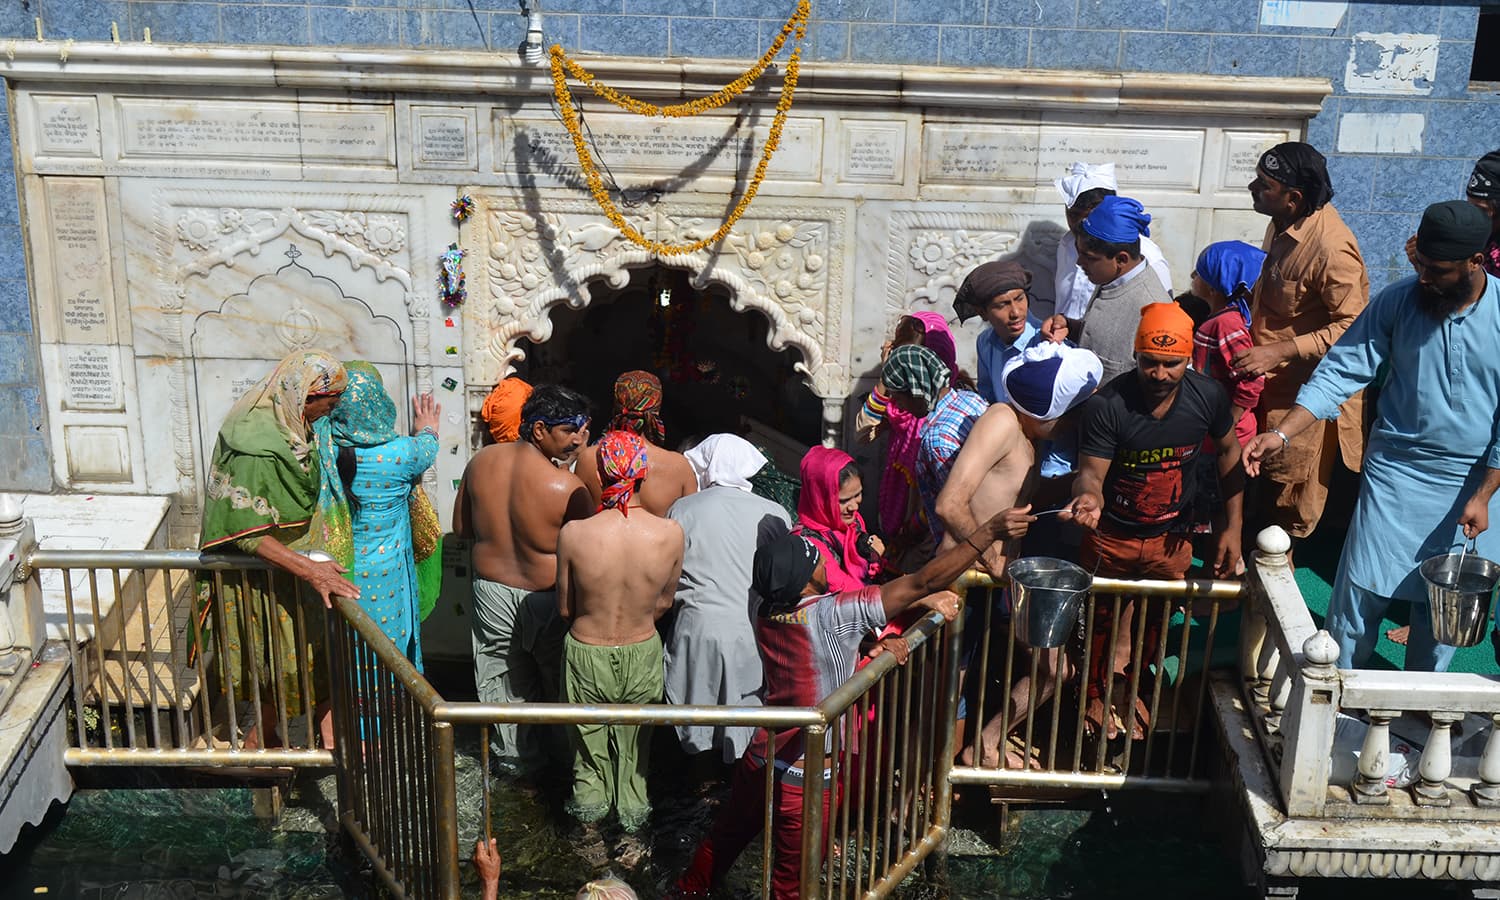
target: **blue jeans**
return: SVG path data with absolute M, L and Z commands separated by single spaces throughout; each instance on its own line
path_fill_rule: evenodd
M 1333 586 L 1325 628 L 1339 645 L 1338 668 L 1362 668 L 1371 656 L 1378 641 L 1381 622 L 1391 602 L 1403 602 L 1380 596 L 1349 581 L 1341 568 Z M 1446 672 L 1457 648 L 1435 642 L 1426 602 L 1411 602 L 1410 631 L 1406 648 L 1405 670 Z

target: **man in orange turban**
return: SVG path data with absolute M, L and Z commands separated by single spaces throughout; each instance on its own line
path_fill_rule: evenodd
M 486 399 L 481 410 L 481 416 L 488 426 L 492 437 L 496 443 L 514 442 L 519 439 L 521 411 L 526 401 L 532 394 L 532 386 L 518 377 L 510 377 L 500 382 Z
M 1228 393 L 1218 381 L 1188 368 L 1193 346 L 1193 320 L 1174 303 L 1156 303 L 1143 306 L 1135 340 L 1136 368 L 1107 381 L 1087 402 L 1079 429 L 1079 468 L 1071 503 L 1062 515 L 1089 529 L 1080 552 L 1080 564 L 1099 575 L 1112 578 L 1180 580 L 1185 577 L 1192 560 L 1191 536 L 1199 457 L 1209 445 L 1214 448 L 1224 507 L 1224 521 L 1217 523 L 1218 541 L 1210 566 L 1218 577 L 1234 575 L 1240 566 L 1243 473 Z M 1129 723 L 1132 737 L 1143 737 L 1151 714 L 1140 698 L 1152 696 L 1149 687 L 1137 684 L 1130 666 L 1136 609 L 1131 601 L 1122 608 L 1123 621 L 1112 649 L 1107 646 L 1112 617 L 1102 607 L 1095 619 L 1087 720 L 1112 738 Z M 1146 647 L 1158 646 L 1160 609 L 1147 622 Z M 1113 683 L 1113 697 L 1104 697 L 1105 685 Z M 1132 712 L 1129 696 L 1137 698 Z

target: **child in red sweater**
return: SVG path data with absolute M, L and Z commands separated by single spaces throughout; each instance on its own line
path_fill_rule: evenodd
M 1266 256 L 1261 250 L 1241 241 L 1224 241 L 1209 245 L 1199 256 L 1192 277 L 1192 294 L 1208 303 L 1210 314 L 1195 330 L 1192 363 L 1194 369 L 1219 381 L 1229 391 L 1236 433 L 1242 445 L 1252 439 L 1258 431 L 1255 412 L 1264 385 L 1264 376 L 1240 373 L 1231 363 L 1235 356 L 1251 348 L 1249 301 Z

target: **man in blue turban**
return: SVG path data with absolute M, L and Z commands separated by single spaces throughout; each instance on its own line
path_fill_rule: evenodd
M 1072 233 L 1078 250 L 1078 265 L 1097 288 L 1082 319 L 1074 320 L 1057 314 L 1043 326 L 1043 333 L 1054 342 L 1072 338 L 1079 346 L 1094 352 L 1103 363 L 1103 383 L 1135 368 L 1134 341 L 1142 307 L 1152 303 L 1171 302 L 1170 294 L 1156 277 L 1139 278 L 1150 269 L 1141 252 L 1141 238 L 1149 236 L 1151 217 L 1136 199 L 1107 195 Z

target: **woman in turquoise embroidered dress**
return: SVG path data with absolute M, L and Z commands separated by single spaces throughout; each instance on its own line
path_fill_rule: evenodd
M 346 502 L 353 519 L 351 544 L 331 548 L 335 558 L 349 570 L 352 581 L 359 589 L 362 608 L 393 642 L 421 670 L 419 624 L 435 603 L 441 578 L 440 525 L 419 479 L 434 464 L 438 451 L 437 432 L 440 408 L 429 393 L 413 398 L 412 438 L 396 434 L 396 408 L 374 367 L 364 362 L 347 362 L 348 386 L 326 425 L 335 452 L 324 455 L 324 490 L 334 493 L 334 508 Z

